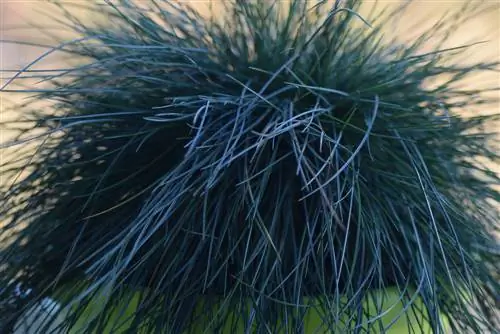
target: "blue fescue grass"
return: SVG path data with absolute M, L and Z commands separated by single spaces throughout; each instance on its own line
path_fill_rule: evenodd
M 19 281 L 35 290 L 33 303 L 48 294 L 71 306 L 65 325 L 72 326 L 97 292 L 107 291 L 101 312 L 82 327 L 95 334 L 108 327 L 113 305 L 131 300 L 130 291 L 141 290 L 129 332 L 179 333 L 201 328 L 213 333 L 242 321 L 254 333 L 303 332 L 308 297 L 315 297 L 317 304 L 311 306 L 322 316 L 323 330 L 353 332 L 387 329 L 382 321 L 383 307 L 366 310 L 363 301 L 373 299 L 375 306 L 383 302 L 373 292 L 395 288 L 408 313 L 420 316 L 438 334 L 444 329 L 443 314 L 453 332 L 498 330 L 493 311 L 498 305 L 498 244 L 493 235 L 499 228 L 497 175 L 474 161 L 477 155 L 499 164 L 493 135 L 480 129 L 499 120 L 499 115 L 463 117 L 460 112 L 499 102 L 482 96 L 486 90 L 464 89 L 459 84 L 473 74 L 499 70 L 496 61 L 464 65 L 453 61 L 466 47 L 418 53 L 431 38 L 448 36 L 463 19 L 478 13 L 483 7 L 470 4 L 405 45 L 383 37 L 383 29 L 402 9 L 365 18 L 358 14 L 360 2 L 253 1 L 225 0 L 221 16 L 203 17 L 185 2 L 119 0 L 96 8 L 109 19 L 96 25 L 86 25 L 65 12 L 68 28 L 81 36 L 51 49 L 81 60 L 82 64 L 55 72 L 31 72 L 27 67 L 1 88 L 12 93 L 12 84 L 31 74 L 47 85 L 20 89 L 34 95 L 34 101 L 51 101 L 51 109 L 31 109 L 29 102 L 17 110 L 21 121 L 2 124 L 19 130 L 20 136 L 3 147 L 38 143 L 35 153 L 19 154 L 3 166 L 6 170 L 28 174 L 3 191 L 1 215 L 6 219 L 0 238 L 11 242 L 0 251 L 1 282 Z M 423 321 L 409 323 L 408 332 L 421 333 Z M 435 88 L 426 84 L 445 75 L 451 78 Z

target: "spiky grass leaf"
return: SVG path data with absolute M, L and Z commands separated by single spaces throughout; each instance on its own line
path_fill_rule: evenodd
M 69 27 L 82 37 L 53 48 L 88 62 L 54 73 L 38 75 L 50 88 L 22 89 L 35 95 L 35 101 L 54 101 L 51 110 L 18 110 L 29 119 L 12 125 L 20 131 L 17 146 L 39 141 L 36 152 L 5 165 L 6 170 L 26 170 L 27 175 L 3 192 L 2 216 L 7 218 L 0 238 L 10 243 L 1 250 L 2 282 L 19 281 L 37 290 L 33 303 L 50 294 L 64 304 L 64 326 L 95 332 L 128 330 L 147 333 L 218 332 L 224 329 L 271 333 L 304 331 L 306 315 L 311 309 L 319 314 L 322 332 L 386 331 L 399 317 L 416 316 L 407 331 L 419 333 L 428 322 L 434 332 L 442 332 L 445 318 L 454 332 L 496 328 L 495 315 L 490 313 L 498 304 L 498 246 L 492 234 L 498 230 L 498 176 L 474 160 L 479 155 L 498 164 L 499 158 L 487 132 L 470 132 L 498 120 L 498 116 L 461 117 L 459 111 L 496 102 L 479 97 L 484 92 L 459 88 L 463 78 L 478 72 L 499 70 L 496 62 L 463 66 L 453 61 L 460 48 L 419 53 L 425 43 L 436 36 L 446 38 L 465 15 L 448 17 L 408 45 L 382 39 L 382 30 L 402 9 L 365 18 L 358 14 L 360 2 L 252 1 L 224 1 L 224 18 L 205 18 L 184 2 L 155 1 L 139 2 L 122 0 L 98 8 L 110 19 L 97 25 L 87 25 L 65 13 Z M 384 323 L 384 292 L 395 288 L 405 311 Z M 446 75 L 451 79 L 431 89 L 428 82 Z M 469 5 L 460 12 L 473 14 L 482 8 Z M 30 70 L 26 69 L 13 78 L 17 81 Z M 135 304 L 133 317 L 124 310 Z M 11 91 L 10 80 L 1 90 Z

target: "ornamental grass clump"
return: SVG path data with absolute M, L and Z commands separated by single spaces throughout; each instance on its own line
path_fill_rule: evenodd
M 405 44 L 382 33 L 404 8 L 361 16 L 359 1 L 223 1 L 213 15 L 205 17 L 183 1 L 117 1 L 96 8 L 108 16 L 104 22 L 88 25 L 68 15 L 68 28 L 81 36 L 51 50 L 68 54 L 76 65 L 56 71 L 34 72 L 28 66 L 4 84 L 2 91 L 7 92 L 27 74 L 40 79 L 44 85 L 20 89 L 35 101 L 51 102 L 51 108 L 30 108 L 29 102 L 15 110 L 20 119 L 3 125 L 19 130 L 19 137 L 3 145 L 4 150 L 36 144 L 35 148 L 4 163 L 3 169 L 22 175 L 3 189 L 0 262 L 0 281 L 31 288 L 30 300 L 24 310 L 49 296 L 60 303 L 60 310 L 47 316 L 43 333 L 60 318 L 59 327 L 82 333 L 352 333 L 389 331 L 400 318 L 409 319 L 405 329 L 409 333 L 452 331 L 458 333 L 498 330 L 498 244 L 493 235 L 499 229 L 498 176 L 476 160 L 476 156 L 499 164 L 493 133 L 486 132 L 500 115 L 462 115 L 498 101 L 483 96 L 488 90 L 463 88 L 462 81 L 473 74 L 499 70 L 496 61 L 462 65 L 458 60 L 467 47 L 421 51 L 432 38 L 444 41 L 466 18 L 479 13 L 485 7 L 472 2 Z M 397 296 L 388 306 L 390 290 Z

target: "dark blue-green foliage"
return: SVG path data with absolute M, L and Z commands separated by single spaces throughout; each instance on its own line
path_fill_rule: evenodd
M 493 235 L 499 228 L 497 175 L 474 161 L 477 155 L 499 164 L 492 135 L 481 129 L 498 121 L 498 115 L 464 117 L 461 112 L 499 102 L 482 98 L 482 91 L 464 89 L 459 84 L 472 74 L 498 70 L 497 62 L 462 65 L 454 60 L 463 50 L 459 48 L 419 53 L 429 39 L 448 35 L 463 18 L 453 15 L 408 44 L 382 38 L 382 31 L 401 11 L 362 17 L 358 13 L 360 2 L 256 1 L 230 0 L 210 18 L 203 17 L 181 1 L 119 1 L 96 8 L 107 15 L 106 22 L 89 26 L 66 14 L 69 29 L 82 36 L 57 48 L 82 61 L 79 65 L 40 76 L 47 86 L 22 89 L 35 95 L 34 101 L 52 101 L 51 109 L 30 109 L 30 103 L 15 111 L 26 120 L 18 123 L 21 136 L 11 144 L 20 145 L 37 142 L 36 153 L 17 157 L 25 163 L 4 162 L 5 171 L 25 171 L 24 176 L 2 192 L 0 215 L 4 221 L 0 236 L 9 243 L 0 251 L 0 282 L 20 281 L 38 291 L 35 300 L 69 285 L 78 306 L 67 319 L 71 324 L 96 290 L 109 288 L 110 304 L 127 298 L 126 290 L 142 288 L 143 292 L 131 332 L 141 328 L 153 333 L 179 333 L 190 328 L 199 298 L 205 298 L 207 311 L 222 299 L 243 315 L 249 300 L 255 314 L 252 326 L 257 333 L 279 332 L 277 319 L 287 319 L 289 333 L 301 332 L 302 313 L 297 311 L 305 296 L 319 296 L 319 310 L 332 330 L 342 318 L 350 332 L 359 332 L 361 326 L 383 330 L 379 314 L 362 314 L 362 301 L 375 290 L 396 287 L 409 312 L 423 315 L 437 334 L 442 327 L 440 313 L 449 318 L 454 332 L 495 330 L 495 315 L 489 312 L 498 306 L 498 244 Z M 105 311 L 87 327 L 99 333 L 106 324 Z M 450 79 L 434 88 L 427 84 L 445 75 Z M 469 3 L 461 12 L 472 15 L 480 10 Z M 233 320 L 221 314 L 215 322 L 222 326 Z M 413 305 L 416 295 L 424 302 L 425 310 Z M 419 321 L 408 330 L 419 334 Z M 31 71 L 27 67 L 14 80 Z

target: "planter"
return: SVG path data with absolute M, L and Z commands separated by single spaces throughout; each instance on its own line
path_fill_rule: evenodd
M 370 328 L 369 333 L 385 333 L 394 334 L 407 333 L 410 328 L 418 328 L 423 333 L 431 333 L 431 327 L 427 320 L 423 319 L 421 315 L 417 316 L 412 312 L 405 308 L 403 303 L 401 302 L 399 292 L 394 288 L 381 291 L 373 291 L 373 298 L 364 302 L 364 311 L 373 315 L 377 313 L 377 307 L 373 299 L 383 299 L 381 306 L 382 321 L 385 328 L 388 328 L 385 331 L 377 328 Z M 129 305 L 122 304 L 115 307 L 108 321 L 109 325 L 102 334 L 115 333 L 126 333 L 133 320 L 133 314 L 138 307 L 139 299 L 139 293 L 133 293 L 130 299 Z M 41 314 L 45 312 L 50 312 L 49 305 L 55 310 L 60 307 L 44 299 L 43 304 L 33 308 L 24 315 L 18 323 L 18 327 L 16 333 L 36 333 L 35 324 L 42 324 L 42 321 L 35 323 L 36 313 Z M 80 333 L 86 322 L 90 321 L 96 317 L 105 306 L 105 296 L 101 298 L 96 298 L 84 312 L 74 327 L 69 330 L 68 334 L 73 334 Z M 320 313 L 312 308 L 306 313 L 305 328 L 305 333 L 326 333 L 325 329 L 321 330 L 322 322 Z M 348 319 L 340 319 L 337 332 L 341 333 L 346 332 L 345 324 Z M 200 327 L 195 326 L 190 333 L 201 333 L 205 332 L 212 333 L 200 324 Z M 65 312 L 62 311 L 56 322 L 52 324 L 51 329 L 56 328 L 63 320 Z M 35 325 L 29 332 L 20 325 L 23 320 Z M 317 302 L 314 298 L 304 298 L 303 303 L 311 305 Z M 245 333 L 243 321 L 238 321 L 238 333 Z M 418 309 L 423 308 L 423 303 L 420 299 L 416 299 L 414 304 Z M 221 333 L 226 334 L 234 333 L 227 325 Z M 446 318 L 442 316 L 442 320 L 447 328 Z M 202 323 L 211 319 L 202 317 Z M 368 325 L 364 324 L 363 330 L 368 330 Z

